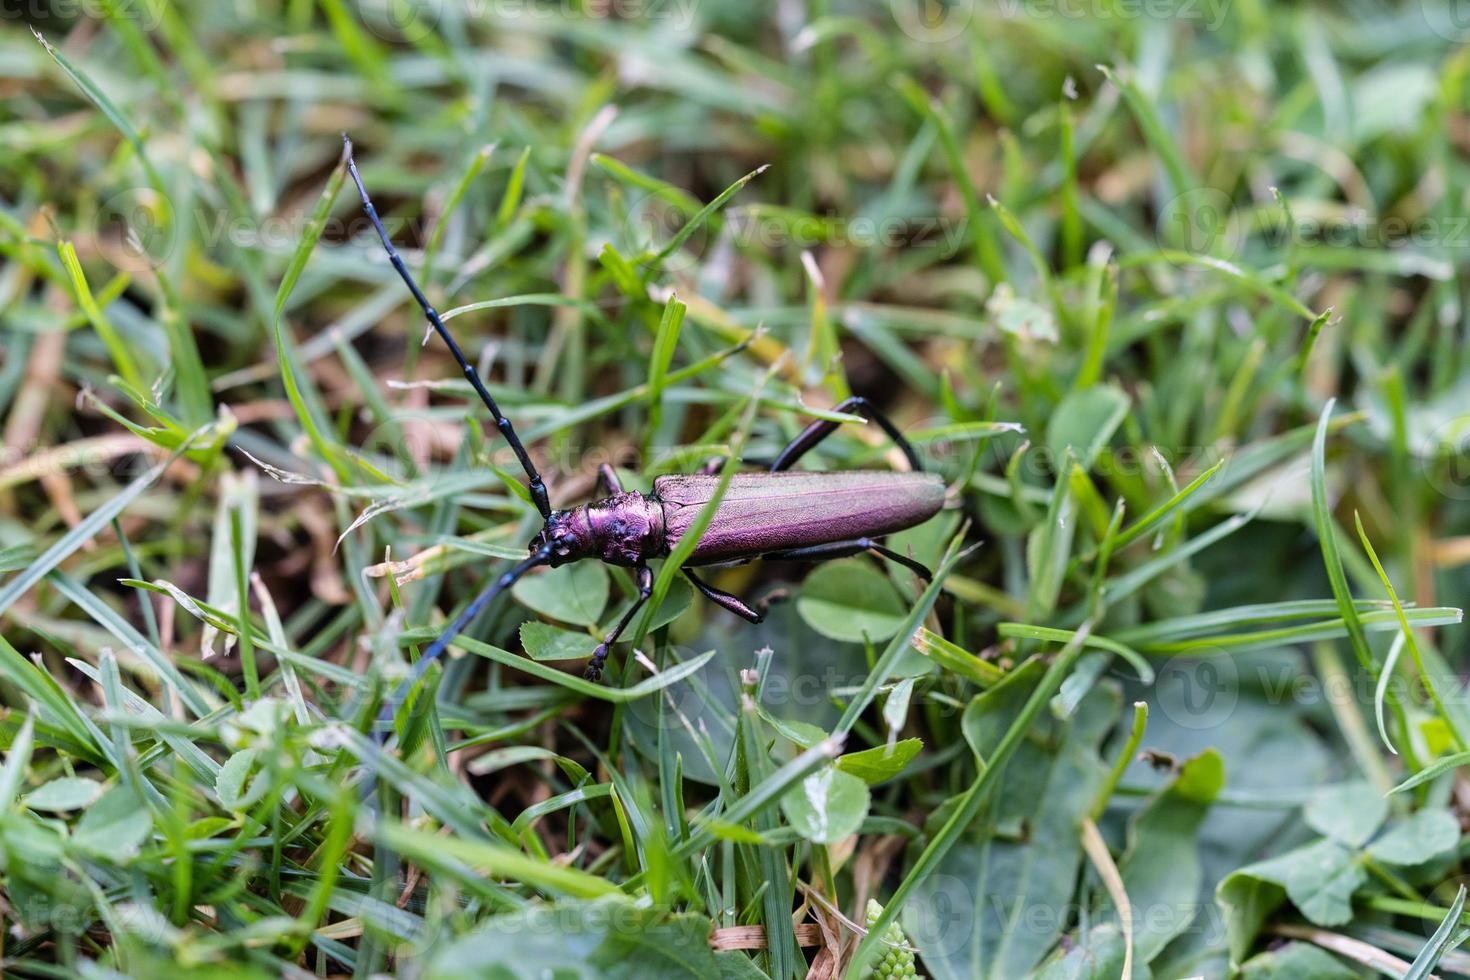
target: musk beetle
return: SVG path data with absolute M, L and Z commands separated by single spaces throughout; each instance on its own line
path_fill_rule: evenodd
M 889 420 L 863 397 L 852 397 L 835 406 L 839 412 L 856 412 L 877 423 L 904 453 L 913 471 L 794 472 L 790 468 L 837 427 L 835 420 L 817 420 L 806 427 L 777 457 L 766 472 L 736 473 L 682 571 L 698 593 L 753 624 L 761 621 L 763 614 L 742 599 L 706 583 L 691 568 L 759 559 L 818 561 L 870 552 L 906 566 L 928 581 L 932 573 L 922 564 L 881 544 L 876 538 L 926 522 L 942 508 L 946 489 L 939 475 L 923 472 L 916 451 Z M 623 489 L 611 465 L 600 467 L 598 484 L 608 497 L 567 509 L 552 509 L 545 485 L 522 441 L 400 258 L 369 197 L 352 156 L 351 143 L 344 137 L 345 160 L 366 214 L 404 283 L 484 404 L 527 475 L 529 494 L 545 523 L 525 557 L 488 585 L 432 643 L 415 665 L 402 690 L 408 690 L 447 646 L 496 596 L 538 565 L 557 566 L 588 558 L 632 568 L 640 595 L 595 649 L 585 673 L 589 679 L 599 680 L 608 652 L 652 593 L 653 577 L 648 562 L 668 555 L 715 493 L 720 479 L 713 472 L 658 477 L 649 495 Z

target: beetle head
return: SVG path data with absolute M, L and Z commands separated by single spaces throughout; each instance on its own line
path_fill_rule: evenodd
M 529 544 L 531 553 L 549 547 L 549 565 L 555 567 L 591 556 L 594 552 L 594 542 L 582 508 L 570 510 L 559 510 L 552 513 L 541 530 Z

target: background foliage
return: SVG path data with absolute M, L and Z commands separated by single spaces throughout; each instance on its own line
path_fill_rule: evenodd
M 1470 241 L 1466 21 L 1457 3 L 1058 0 L 940 3 L 502 0 L 242 0 L 236 3 L 38 2 L 0 6 L 0 694 L 0 870 L 5 970 L 20 975 L 324 974 L 702 976 L 1173 977 L 1469 974 L 1461 884 L 1470 732 L 1459 607 L 1470 575 L 1470 361 L 1462 261 Z M 892 544 L 940 568 L 934 589 L 864 556 L 812 569 L 756 563 L 718 574 L 721 588 L 783 600 L 751 628 L 671 584 L 601 686 L 582 681 L 580 663 L 634 592 L 627 573 L 589 563 L 529 578 L 471 629 L 389 726 L 378 709 L 423 645 L 537 530 L 515 465 L 438 343 L 418 344 L 423 326 L 342 182 L 345 130 L 396 240 L 543 464 L 559 505 L 587 499 L 598 462 L 617 463 L 630 487 L 718 456 L 767 461 L 803 424 L 853 391 L 881 402 L 950 485 L 948 509 Z M 814 469 L 891 465 L 875 426 L 849 425 L 809 458 Z

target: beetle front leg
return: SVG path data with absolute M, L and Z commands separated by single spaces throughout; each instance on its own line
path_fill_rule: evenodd
M 768 553 L 761 556 L 766 560 L 820 561 L 851 556 L 867 551 L 903 565 L 913 571 L 927 582 L 932 581 L 932 573 L 927 567 L 913 559 L 897 552 L 868 537 L 854 539 Z
M 607 463 L 602 463 L 598 469 L 597 486 L 605 490 L 610 497 L 624 493 L 624 488 L 613 466 Z
M 637 583 L 639 595 L 613 628 L 606 635 L 601 643 L 595 649 L 583 676 L 594 682 L 600 680 L 610 648 L 615 644 L 637 613 L 650 597 L 653 590 L 653 577 L 650 567 L 643 565 L 636 568 Z

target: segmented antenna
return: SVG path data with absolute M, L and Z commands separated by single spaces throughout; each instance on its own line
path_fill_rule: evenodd
M 344 155 L 348 170 L 359 192 L 364 212 L 374 227 L 391 261 L 431 325 L 446 345 L 495 421 L 497 426 L 517 457 L 528 478 L 530 495 L 543 519 L 549 518 L 551 510 L 548 494 L 542 478 L 517 434 L 510 420 L 503 415 L 493 397 L 446 327 L 438 313 L 428 301 L 395 248 L 373 205 L 353 159 L 352 144 L 347 135 L 343 133 Z

